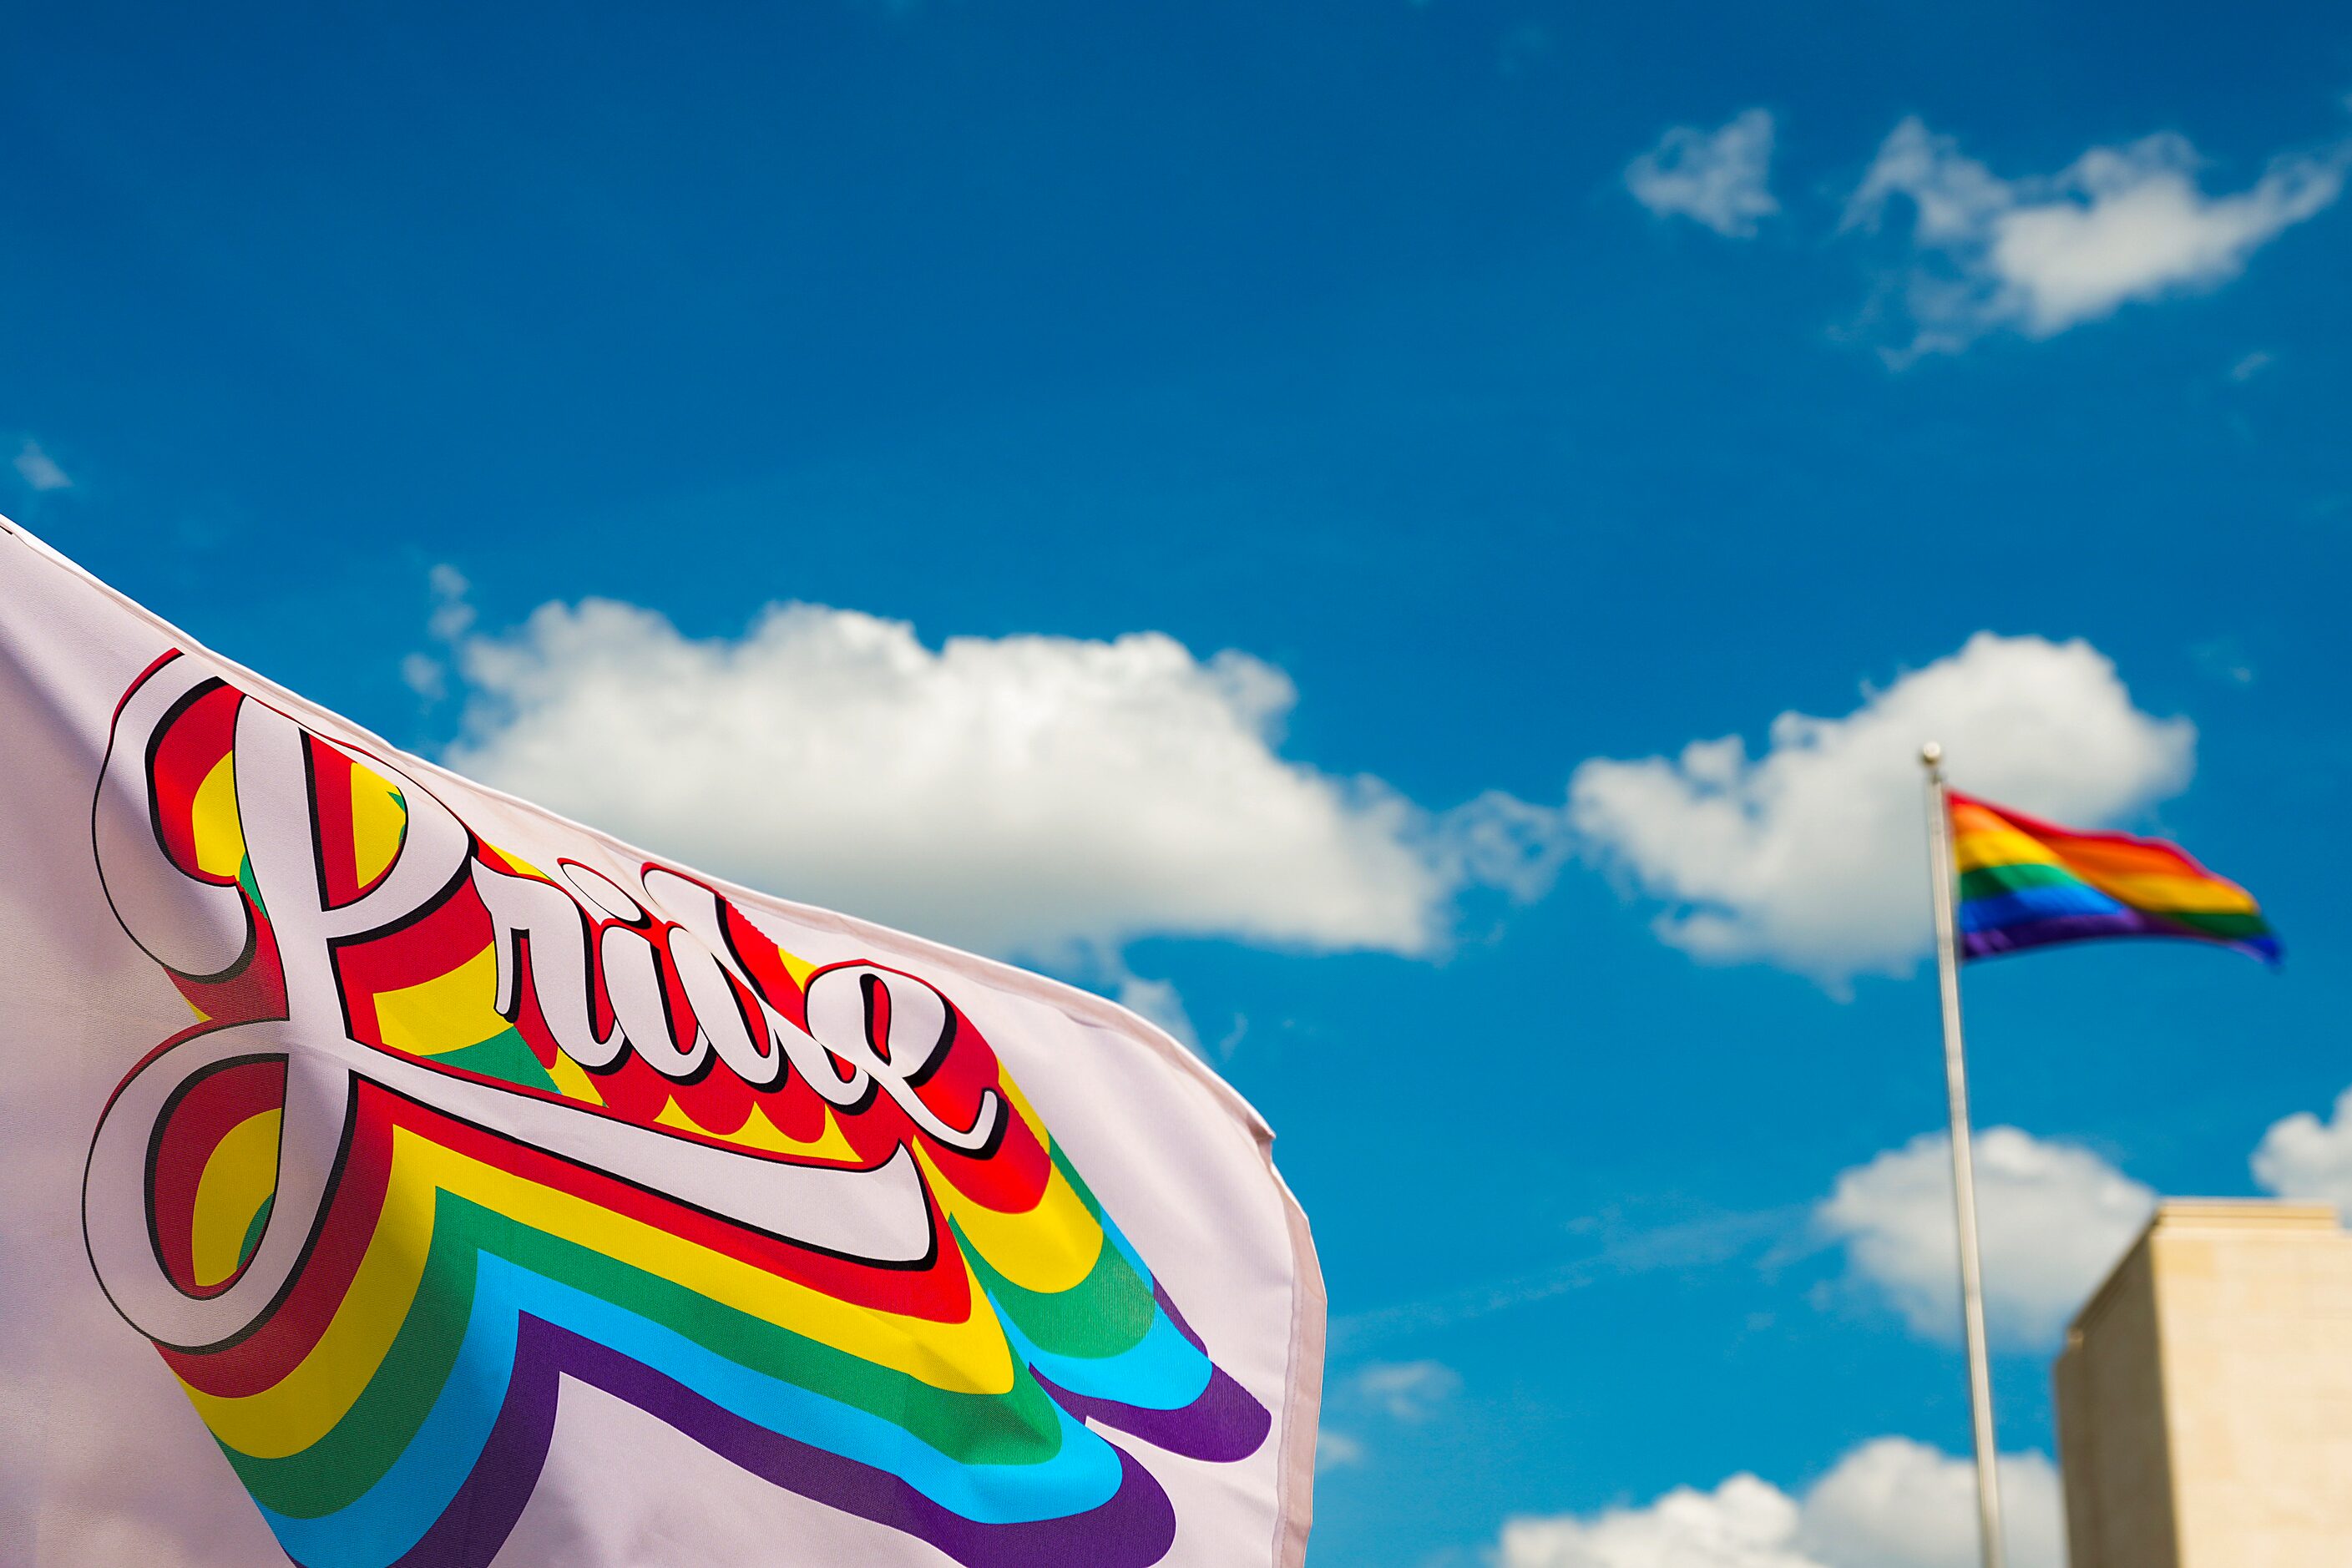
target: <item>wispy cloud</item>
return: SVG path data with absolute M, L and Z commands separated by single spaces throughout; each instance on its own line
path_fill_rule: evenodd
M 1890 133 L 1846 206 L 1844 228 L 1873 233 L 1886 228 L 1898 203 L 1909 215 L 1906 256 L 1890 280 L 1911 336 L 1885 352 L 1897 363 L 1924 353 L 1957 352 L 1990 331 L 2005 330 L 2041 339 L 2109 315 L 2126 303 L 2217 287 L 2240 274 L 2252 253 L 2335 204 L 2341 193 L 2352 142 L 2276 157 L 2252 184 L 2233 193 L 2208 195 L 2199 182 L 2203 161 L 2188 139 L 2166 132 L 2118 146 L 2094 146 L 2056 174 L 2005 179 L 1960 150 L 1959 142 L 1912 117 Z
M 1136 975 L 1120 965 L 1109 987 L 1118 1003 L 1153 1024 L 1197 1054 L 1202 1048 L 1199 1034 L 1177 988 L 1171 982 Z
M 2239 638 L 2229 635 L 2200 640 L 2190 648 L 2190 656 L 2200 672 L 2211 679 L 2229 686 L 2244 687 L 2253 684 L 2258 673 L 2251 655 Z
M 1347 1384 L 1355 1396 L 1397 1422 L 1415 1425 L 1428 1421 L 1460 1391 L 1462 1380 L 1454 1369 L 1440 1362 L 1427 1359 L 1405 1362 L 1374 1362 L 1357 1370 Z
M 1803 1233 L 1811 1211 L 1805 1205 L 1756 1211 L 1726 1213 L 1660 1226 L 1621 1230 L 1608 1224 L 1594 1226 L 1605 1238 L 1597 1248 L 1553 1266 L 1480 1282 L 1334 1319 L 1328 1333 L 1334 1355 L 1360 1354 L 1407 1337 L 1444 1330 L 1511 1310 L 1551 1300 L 1608 1279 L 1662 1270 L 1711 1266 Z
M 427 702 L 437 702 L 447 694 L 447 668 L 441 660 L 420 651 L 413 651 L 404 656 L 399 668 L 403 681 L 418 698 Z
M 14 460 L 14 466 L 24 482 L 37 492 L 49 492 L 71 488 L 73 481 L 58 463 L 46 452 L 37 441 L 28 437 L 23 443 Z
M 1669 129 L 1654 147 L 1633 159 L 1624 172 L 1624 184 L 1633 198 L 1658 216 L 1685 216 L 1729 237 L 1748 237 L 1757 234 L 1759 221 L 1780 210 L 1768 183 L 1776 130 L 1771 113 L 1753 107 L 1712 132 L 1688 124 Z
M 1317 1462 L 1318 1471 L 1363 1465 L 1372 1458 L 1379 1444 L 1364 1435 L 1369 1432 L 1383 1443 L 1402 1428 L 1425 1426 L 1445 1413 L 1462 1391 L 1463 1380 L 1454 1367 L 1434 1360 L 1367 1363 L 1328 1384 Z
M 471 584 L 460 570 L 446 562 L 434 564 L 426 577 L 432 605 L 427 623 L 428 635 L 454 658 L 458 643 L 475 624 L 476 612 L 468 598 Z M 448 695 L 451 671 L 445 657 L 415 650 L 404 657 L 401 666 L 402 681 L 425 703 L 436 703 Z
M 1370 1457 L 1370 1449 L 1363 1441 L 1338 1428 L 1326 1425 L 1318 1430 L 1315 1468 L 1318 1475 L 1335 1470 L 1362 1466 Z
M 472 584 L 459 569 L 447 563 L 438 563 L 431 568 L 426 580 L 434 605 L 427 624 L 430 634 L 436 641 L 454 642 L 473 626 L 477 615 L 467 597 Z

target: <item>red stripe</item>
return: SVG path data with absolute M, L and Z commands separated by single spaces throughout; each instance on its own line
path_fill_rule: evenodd
M 119 721 L 124 709 L 132 696 L 159 669 L 182 655 L 179 649 L 172 648 L 160 655 L 133 679 L 118 700 L 110 717 L 110 731 L 113 721 Z
M 373 1000 L 379 993 L 405 988 L 437 979 L 477 957 L 489 946 L 493 933 L 488 915 L 470 880 L 459 880 L 447 899 L 416 921 L 380 938 L 336 948 L 336 967 L 348 1004 L 354 1037 L 371 1044 L 383 1044 Z
M 193 802 L 199 786 L 233 747 L 236 709 L 241 700 L 235 689 L 224 687 L 204 694 L 181 713 L 157 741 L 153 753 L 151 784 L 163 843 L 173 860 L 184 873 L 218 885 L 234 880 L 234 874 L 199 874 L 193 823 Z
M 261 917 L 257 906 L 239 889 L 252 934 L 253 951 L 244 965 L 222 981 L 205 982 L 173 974 L 173 983 L 189 1002 L 205 1015 L 205 1028 L 287 1016 L 283 973 L 272 928 Z
M 2238 886 L 2209 869 L 2174 842 L 2115 831 L 2075 830 L 1951 790 L 1947 795 L 1954 806 L 1968 805 L 1982 810 L 2032 837 L 2045 843 L 2063 858 L 2069 858 L 2071 845 L 2085 846 L 2093 856 L 2101 848 L 2142 853 L 2164 859 L 2172 873 L 2195 877 L 2234 889 Z
M 377 1228 L 388 1184 L 391 1148 L 390 1125 L 380 1116 L 358 1115 L 346 1159 L 329 1203 L 324 1225 L 288 1297 L 253 1334 L 227 1349 L 209 1353 L 162 1352 L 173 1372 L 193 1385 L 220 1397 L 247 1397 L 276 1384 L 310 1353 L 341 1304 Z M 272 1223 L 293 1218 L 273 1213 Z
M 212 1071 L 196 1082 L 173 1106 L 157 1142 L 151 1199 L 156 1236 L 167 1274 L 183 1291 L 199 1297 L 216 1295 L 234 1282 L 234 1278 L 206 1287 L 196 1284 L 193 1258 L 194 1211 L 203 1173 L 223 1138 L 250 1117 L 284 1105 L 285 1064 L 278 1059 L 238 1063 Z
M 322 890 L 328 908 L 339 908 L 352 902 L 359 895 L 352 804 L 352 760 L 344 753 L 315 736 L 306 737 L 311 766 L 317 841 L 323 877 Z
M 906 1270 L 885 1268 L 830 1257 L 699 1211 L 570 1161 L 410 1102 L 394 1100 L 396 1120 L 436 1143 L 532 1183 L 560 1191 L 771 1273 L 803 1283 L 843 1301 L 940 1321 L 960 1321 L 970 1310 L 968 1281 L 935 1206 L 933 1219 L 940 1229 L 943 1255 L 927 1268 Z
M 564 1193 L 848 1303 L 937 1322 L 961 1322 L 971 1311 L 969 1277 L 935 1202 L 931 1217 L 940 1241 L 940 1255 L 924 1269 L 881 1268 L 819 1254 L 702 1212 L 398 1097 L 364 1079 L 360 1083 L 351 1149 L 316 1247 L 286 1300 L 256 1332 L 233 1346 L 212 1353 L 163 1352 L 176 1373 L 192 1384 L 224 1398 L 250 1395 L 280 1382 L 313 1349 L 339 1310 L 379 1226 L 388 1178 L 393 1129 L 404 1128 L 443 1147 L 537 1184 Z

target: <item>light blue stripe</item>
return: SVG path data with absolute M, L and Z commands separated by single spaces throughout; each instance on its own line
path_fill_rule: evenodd
M 2089 885 L 2075 883 L 2025 889 L 1994 896 L 1967 900 L 1959 909 L 1959 923 L 1964 931 L 1980 931 L 2053 918 L 2108 915 L 2125 912 L 2127 907 Z
M 515 1361 L 517 1331 L 516 1312 L 489 1288 L 487 1277 L 496 1259 L 481 1258 L 468 1321 L 454 1365 L 416 1434 L 378 1483 L 341 1510 L 317 1518 L 290 1517 L 263 1506 L 261 1513 L 289 1554 L 307 1568 L 380 1568 L 412 1549 L 458 1491 L 482 1452 L 506 1396 Z
M 1016 1352 L 1044 1377 L 1072 1393 L 1152 1410 L 1178 1410 L 1191 1405 L 1209 1385 L 1213 1369 L 1211 1363 L 1155 1305 L 1153 1324 L 1137 1342 L 1113 1356 L 1097 1358 L 1078 1357 L 1045 1352 L 1030 1341 L 1008 1314 L 999 1313 Z
M 898 1477 L 943 1508 L 981 1523 L 1003 1524 L 1067 1517 L 1098 1507 L 1115 1495 L 1123 1473 L 1118 1455 L 1103 1439 L 1055 1406 L 1062 1447 L 1052 1458 L 1017 1465 L 964 1465 L 883 1417 L 751 1371 L 631 1311 L 490 1255 L 479 1259 L 475 1300 L 456 1368 L 415 1441 L 378 1484 L 344 1509 L 320 1519 L 295 1519 L 263 1510 L 282 1544 L 308 1568 L 381 1568 L 415 1544 L 456 1494 L 487 1440 L 513 1366 L 517 1313 L 525 1311 L 636 1360 L 755 1425 Z
M 1045 1352 L 1022 1333 L 1007 1313 L 998 1312 L 1010 1340 L 1030 1365 L 1055 1384 L 1076 1394 L 1151 1410 L 1178 1410 L 1191 1405 L 1209 1386 L 1214 1369 L 1211 1360 L 1191 1342 L 1155 1302 L 1153 1325 L 1136 1344 L 1110 1358 L 1082 1358 Z M 1148 1264 L 1106 1213 L 1095 1214 L 1098 1226 L 1149 1292 L 1155 1281 Z

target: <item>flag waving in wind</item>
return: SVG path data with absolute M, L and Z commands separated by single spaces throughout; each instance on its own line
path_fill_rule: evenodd
M 1976 959 L 2060 942 L 2124 935 L 2185 938 L 2225 944 L 2275 963 L 2281 948 L 2255 901 L 2243 889 L 2212 873 L 2170 842 L 2111 832 L 2082 832 L 2064 828 L 2001 806 L 1947 790 L 1958 883 L 1958 935 L 1962 956 Z
M 1272 1133 L 1242 1100 L 1164 1033 L 1097 997 L 919 939 L 725 885 L 448 773 L 223 660 L 2 522 L 0 531 L 0 1131 L 10 1146 L 9 1210 L 0 1219 L 0 1376 L 22 1460 L 0 1468 L 0 1557 L 50 1563 L 255 1563 L 278 1552 L 306 1568 L 722 1563 L 1279 1568 L 1303 1560 L 1320 1374 L 1322 1291 L 1304 1218 L 1267 1157 Z

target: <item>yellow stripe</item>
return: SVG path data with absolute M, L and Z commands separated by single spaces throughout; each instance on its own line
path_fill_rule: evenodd
M 2021 864 L 2064 865 L 2060 857 L 2039 840 L 2006 826 L 1966 828 L 1956 836 L 1955 853 L 1958 868 L 1962 873 L 1975 869 Z
M 240 1121 L 215 1146 L 200 1176 L 192 1213 L 192 1261 L 196 1286 L 208 1288 L 224 1282 L 236 1272 L 245 1237 L 256 1215 L 276 1188 L 281 1111 L 273 1108 Z
M 1106 1239 L 1097 1222 L 1056 1165 L 1049 1168 L 1048 1182 L 1036 1205 L 1023 1215 L 1005 1215 L 968 1198 L 942 1175 L 918 1144 L 934 1192 L 993 1268 L 1027 1289 L 1057 1293 L 1076 1284 L 1092 1269 Z M 1042 1121 L 1009 1072 L 999 1070 L 999 1087 L 1009 1106 L 1029 1130 L 1040 1148 L 1050 1154 L 1052 1144 Z
M 928 1153 L 917 1145 L 917 1154 L 944 1207 L 990 1265 L 1019 1287 L 1044 1293 L 1061 1293 L 1084 1280 L 1095 1266 L 1105 1241 L 1104 1233 L 1057 1166 L 1053 1166 L 1036 1205 L 1025 1213 L 1007 1214 L 991 1208 L 964 1194 L 944 1178 Z
M 570 1098 L 593 1105 L 602 1105 L 605 1102 L 585 1070 L 559 1049 L 548 1070 L 559 1091 Z
M 519 872 L 543 881 L 553 881 L 546 873 L 503 847 L 493 846 L 499 855 Z
M 436 1192 L 439 1189 L 652 1274 L 727 1307 L 947 1391 L 999 1395 L 1011 1388 L 1015 1372 L 1005 1337 L 968 1263 L 964 1268 L 973 1311 L 961 1322 L 942 1324 L 848 1303 L 579 1198 L 470 1159 L 398 1128 L 385 1211 L 344 1302 L 313 1352 L 278 1384 L 247 1397 L 226 1399 L 190 1387 L 187 1394 L 217 1439 L 255 1458 L 279 1458 L 309 1448 L 352 1410 L 407 1315 L 430 1245 Z
M 236 804 L 233 752 L 224 755 L 199 785 L 192 801 L 192 833 L 199 869 L 207 875 L 234 879 L 239 872 L 247 852 Z
M 394 1166 L 375 1231 L 338 1311 L 309 1354 L 279 1382 L 249 1396 L 226 1398 L 182 1383 L 199 1415 L 219 1440 L 256 1458 L 283 1458 L 312 1446 L 348 1413 L 392 1344 L 415 1299 L 431 1243 L 436 1190 L 404 1170 L 398 1141 L 414 1137 L 402 1129 L 396 1132 Z
M 387 780 L 355 761 L 350 771 L 350 784 L 355 870 L 360 887 L 370 887 L 384 874 L 398 853 L 406 828 L 406 808 L 396 788 Z
M 859 1157 L 842 1131 L 830 1109 L 824 1110 L 824 1128 L 814 1141 L 803 1141 L 784 1133 L 758 1104 L 753 1106 L 743 1126 L 731 1132 L 719 1132 L 705 1127 L 693 1119 L 674 1098 L 656 1118 L 656 1123 L 748 1148 L 845 1163 L 858 1163 Z
M 377 993 L 374 1004 L 383 1041 L 387 1047 L 418 1055 L 442 1054 L 482 1042 L 509 1028 L 509 1021 L 496 1010 L 497 956 L 495 948 L 487 946 L 470 960 L 444 974 L 415 985 Z
M 805 991 L 810 977 L 815 971 L 816 966 L 779 947 L 778 954 L 788 974 L 796 986 Z
M 728 1141 L 766 1152 L 786 1153 L 845 1164 L 857 1163 L 859 1158 L 829 1107 L 823 1110 L 824 1127 L 816 1139 L 805 1141 L 786 1134 L 761 1107 L 755 1105 L 743 1126 L 726 1137 Z

